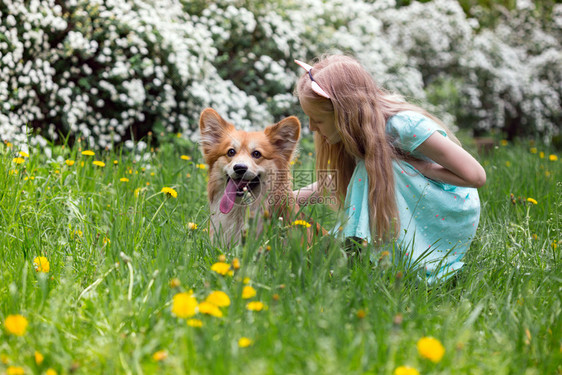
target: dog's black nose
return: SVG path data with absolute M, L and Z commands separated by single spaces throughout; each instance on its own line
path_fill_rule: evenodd
M 239 175 L 241 175 L 245 173 L 248 169 L 248 167 L 244 164 L 235 164 L 233 167 L 234 172 Z

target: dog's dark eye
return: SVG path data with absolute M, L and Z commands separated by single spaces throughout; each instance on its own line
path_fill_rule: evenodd
M 231 148 L 227 151 L 227 155 L 230 157 L 233 157 L 236 153 L 235 149 Z
M 257 159 L 261 157 L 263 155 L 258 151 L 253 151 L 252 153 L 252 157 L 256 158 Z

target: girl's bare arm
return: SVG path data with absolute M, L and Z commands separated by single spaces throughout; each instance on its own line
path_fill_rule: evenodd
M 418 151 L 436 163 L 436 164 L 420 161 L 414 161 L 410 163 L 419 170 L 425 176 L 434 180 L 458 186 L 473 187 L 478 188 L 484 185 L 486 181 L 486 174 L 484 169 L 476 159 L 460 146 L 450 140 L 438 132 L 435 132 L 416 149 Z

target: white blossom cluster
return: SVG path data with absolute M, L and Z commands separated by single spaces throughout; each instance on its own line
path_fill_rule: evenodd
M 399 67 L 401 76 L 406 78 L 405 67 L 421 73 L 418 77 L 423 80 L 421 88 L 427 90 L 436 82 L 444 81 L 455 87 L 454 101 L 448 102 L 447 95 L 442 95 L 443 103 L 435 103 L 455 115 L 460 126 L 470 127 L 481 130 L 500 129 L 509 136 L 526 135 L 540 135 L 547 136 L 560 133 L 562 93 L 560 89 L 562 78 L 562 30 L 561 26 L 562 5 L 554 6 L 553 25 L 547 33 L 533 15 L 535 5 L 530 0 L 517 0 L 517 10 L 511 12 L 507 11 L 494 30 L 481 29 L 477 20 L 467 17 L 457 1 L 435 0 L 424 4 L 415 2 L 408 7 L 388 9 L 378 13 L 377 17 L 382 23 L 385 42 L 396 50 L 392 55 L 404 54 L 407 58 L 406 64 Z M 421 89 L 411 93 L 414 97 L 424 100 Z M 393 85 L 399 92 L 408 94 L 407 88 Z M 409 87 L 416 87 L 413 78 L 409 83 Z M 391 81 L 402 83 L 404 79 Z M 386 61 L 383 66 L 392 66 Z
M 502 129 L 511 136 L 524 135 L 543 135 L 547 142 L 552 135 L 560 134 L 560 122 L 562 115 L 562 4 L 555 5 L 553 17 L 553 28 L 549 34 L 545 32 L 531 15 L 534 10 L 534 4 L 527 0 L 518 0 L 518 12 L 507 13 L 494 30 L 485 30 L 475 35 L 470 48 L 459 60 L 459 71 L 463 73 L 462 85 L 459 89 L 461 101 L 465 110 L 471 114 L 467 118 L 479 129 Z
M 197 124 L 196 117 L 203 107 L 223 102 L 222 97 L 232 97 L 227 113 L 233 118 L 252 119 L 246 111 L 247 107 L 255 108 L 259 120 L 270 117 L 266 109 L 255 99 L 219 77 L 212 63 L 217 53 L 210 31 L 194 21 L 183 9 L 180 0 L 145 1 L 99 0 L 78 0 L 63 2 L 61 6 L 53 0 L 5 0 L 0 5 L 0 140 L 20 143 L 55 140 L 62 134 L 80 137 L 91 147 L 110 148 L 132 136 L 139 137 L 158 124 L 167 131 L 183 131 L 188 137 Z M 197 85 L 206 87 L 212 84 L 213 90 L 197 90 Z
M 560 130 L 562 91 L 562 5 L 554 5 L 551 24 L 546 27 L 533 18 L 534 6 L 530 0 L 517 0 L 517 9 L 505 12 L 494 30 L 482 29 L 475 19 L 467 17 L 456 1 L 438 0 L 397 8 L 394 1 L 302 0 L 294 3 L 279 0 L 249 1 L 227 0 L 187 2 L 180 0 L 3 0 L 0 4 L 0 139 L 14 143 L 45 142 L 69 134 L 74 138 L 82 137 L 90 147 L 110 148 L 133 137 L 136 141 L 150 130 L 180 132 L 187 137 L 196 137 L 199 112 L 210 105 L 229 120 L 244 128 L 261 128 L 283 116 L 298 113 L 298 104 L 292 93 L 296 80 L 302 72 L 292 59 L 310 61 L 327 52 L 342 52 L 354 55 L 366 66 L 380 84 L 418 102 L 434 101 L 439 110 L 449 112 L 461 126 L 483 129 L 499 129 L 516 134 L 556 135 Z

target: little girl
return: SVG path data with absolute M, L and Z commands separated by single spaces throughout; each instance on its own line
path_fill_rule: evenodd
M 345 238 L 360 238 L 381 247 L 395 244 L 399 255 L 405 258 L 411 266 L 424 270 L 429 283 L 451 277 L 463 264 L 461 260 L 468 249 L 478 226 L 480 211 L 479 197 L 476 189 L 485 183 L 486 175 L 481 165 L 466 151 L 448 128 L 439 120 L 418 106 L 408 103 L 401 97 L 390 93 L 377 86 L 373 78 L 358 61 L 348 56 L 335 55 L 324 57 L 313 66 L 296 60 L 306 71 L 299 79 L 296 92 L 303 110 L 310 120 L 310 128 L 314 133 L 317 172 L 331 170 L 332 179 L 322 184 L 320 181 L 294 192 L 300 205 L 306 204 L 312 196 L 328 193 L 333 195 L 347 216 L 342 231 Z

